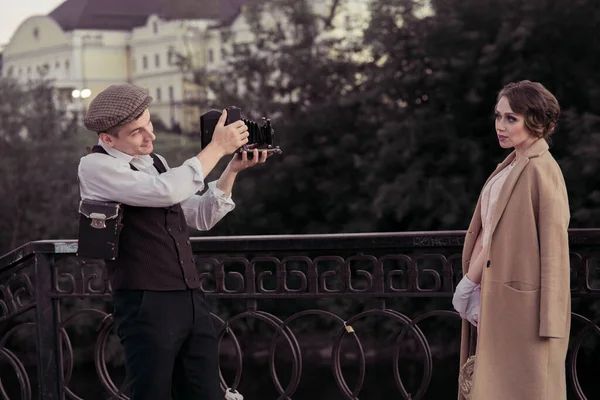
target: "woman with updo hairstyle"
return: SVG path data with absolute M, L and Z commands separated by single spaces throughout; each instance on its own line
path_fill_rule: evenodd
M 565 362 L 570 332 L 570 272 L 568 230 L 570 215 L 566 185 L 560 168 L 550 152 L 547 141 L 556 128 L 560 113 L 558 101 L 541 83 L 527 81 L 507 84 L 498 94 L 495 109 L 495 128 L 498 142 L 503 149 L 514 149 L 491 175 L 483 187 L 465 239 L 462 257 L 463 277 L 454 291 L 453 306 L 463 319 L 461 351 L 461 367 L 469 360 L 473 369 L 471 378 L 459 393 L 459 399 L 484 400 L 566 400 Z

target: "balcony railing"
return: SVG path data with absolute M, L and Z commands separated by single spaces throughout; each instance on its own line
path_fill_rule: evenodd
M 213 310 L 214 322 L 220 337 L 222 386 L 239 390 L 247 399 L 291 399 L 456 399 L 457 389 L 460 319 L 451 306 L 452 289 L 461 277 L 460 263 L 464 232 L 428 232 L 274 236 L 206 237 L 193 239 L 193 248 L 204 291 Z M 0 257 L 0 394 L 8 399 L 127 399 L 122 349 L 113 331 L 110 298 L 111 289 L 103 262 L 76 257 L 76 240 L 35 241 Z M 569 399 L 600 399 L 600 383 L 596 380 L 600 348 L 597 344 L 600 286 L 600 230 L 570 230 L 572 304 L 573 318 L 570 347 L 567 359 Z

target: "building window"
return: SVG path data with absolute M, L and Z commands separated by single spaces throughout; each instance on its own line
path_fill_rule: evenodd
M 7 74 L 7 76 L 12 76 L 14 71 L 14 70 L 13 66 L 9 66 L 11 67 L 8 67 Z
M 65 63 L 65 69 L 67 69 L 68 71 L 70 64 L 69 60 L 66 60 Z
M 160 56 L 159 54 L 155 54 L 155 67 L 158 68 L 160 67 Z
M 27 70 L 27 74 L 30 75 L 31 73 L 31 67 L 28 67 Z
M 161 89 L 160 87 L 156 89 L 156 93 L 157 101 L 161 102 Z
M 173 86 L 169 86 L 169 100 L 172 101 L 174 100 L 174 90 Z
M 173 49 L 169 49 L 168 52 L 167 56 L 168 58 L 168 65 L 171 66 L 173 65 Z
M 33 31 L 33 35 L 36 40 L 39 40 L 39 30 L 36 26 Z
M 155 20 L 155 22 L 153 22 L 153 33 L 156 34 L 158 33 L 158 24 Z
M 144 55 L 142 59 L 143 68 L 145 71 L 148 67 L 148 60 L 146 55 Z
M 136 72 L 136 59 L 134 58 L 132 58 L 132 71 L 135 72 Z
M 208 59 L 209 63 L 213 63 L 214 61 L 214 54 L 213 49 L 209 49 L 208 55 Z
M 60 69 L 60 62 L 56 61 L 55 65 L 55 69 L 58 69 L 56 70 Z

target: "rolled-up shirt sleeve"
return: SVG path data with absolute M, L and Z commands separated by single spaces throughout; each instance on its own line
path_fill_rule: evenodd
M 230 212 L 236 207 L 231 195 L 228 196 L 216 186 L 216 181 L 208 183 L 207 191 L 199 196 L 197 193 L 180 203 L 185 216 L 188 226 L 200 231 L 207 231 L 211 229 Z M 160 154 L 159 157 L 169 172 L 171 170 L 167 162 Z
M 227 214 L 235 208 L 235 204 L 230 196 L 228 196 L 222 191 L 216 187 L 216 181 L 208 183 L 208 190 L 201 195 L 195 195 L 181 203 L 188 226 L 201 231 L 205 231 L 209 230 L 213 227 Z
M 201 163 L 196 157 L 189 158 L 180 166 L 169 170 L 159 175 L 152 175 L 135 171 L 131 169 L 129 164 L 114 159 L 103 154 L 91 154 L 82 158 L 79 166 L 78 175 L 82 198 L 91 198 L 96 200 L 120 202 L 127 205 L 145 207 L 166 207 L 183 202 L 199 191 L 204 190 L 204 176 Z

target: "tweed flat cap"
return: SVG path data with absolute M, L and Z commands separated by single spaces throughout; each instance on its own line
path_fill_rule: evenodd
M 98 132 L 104 132 L 113 127 L 129 123 L 138 117 L 146 109 L 153 99 L 149 94 L 148 90 L 132 84 L 121 84 L 117 85 L 112 85 L 97 95 L 91 102 L 87 113 L 84 119 L 84 126 L 91 131 Z

